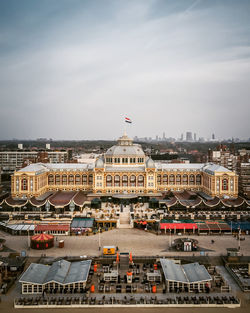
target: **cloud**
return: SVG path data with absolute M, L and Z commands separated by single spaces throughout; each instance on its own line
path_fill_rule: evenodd
M 66 0 L 59 6 L 56 0 L 52 8 L 46 3 L 40 7 L 41 11 L 29 10 L 20 17 L 17 13 L 17 26 L 6 23 L 4 30 L 0 32 L 0 87 L 1 123 L 0 128 L 2 138 L 23 137 L 44 137 L 81 139 L 104 138 L 117 138 L 123 129 L 123 115 L 128 114 L 135 122 L 131 128 L 130 135 L 153 136 L 165 131 L 167 135 L 176 137 L 187 130 L 192 130 L 203 136 L 208 136 L 215 131 L 217 136 L 226 137 L 236 136 L 248 137 L 250 128 L 247 119 L 250 75 L 249 70 L 250 61 L 249 26 L 245 20 L 233 15 L 234 7 L 213 5 L 208 7 L 201 1 L 180 1 L 178 6 L 173 6 L 172 1 L 107 1 L 105 7 L 102 1 L 83 2 L 74 0 L 71 7 Z M 235 126 L 235 116 L 242 122 Z M 242 14 L 248 7 L 241 6 Z M 234 12 L 241 12 L 239 8 Z

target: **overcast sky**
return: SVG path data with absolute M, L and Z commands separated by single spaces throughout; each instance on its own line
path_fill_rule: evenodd
M 132 137 L 136 135 L 140 137 L 160 135 L 165 132 L 167 136 L 179 137 L 187 131 L 197 132 L 197 137 L 211 137 L 212 132 L 219 138 L 239 137 L 250 138 L 250 0 L 228 0 L 112 0 L 0 0 L 0 139 L 45 137 L 56 139 L 114 139 L 121 135 L 125 126 L 124 116 L 130 117 L 133 123 L 127 127 L 127 133 Z

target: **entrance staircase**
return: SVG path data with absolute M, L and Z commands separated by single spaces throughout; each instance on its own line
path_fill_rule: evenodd
M 120 215 L 120 220 L 119 218 L 120 223 L 119 228 L 128 229 L 133 228 L 130 223 L 130 210 L 129 206 L 123 206 L 122 208 L 121 206 Z

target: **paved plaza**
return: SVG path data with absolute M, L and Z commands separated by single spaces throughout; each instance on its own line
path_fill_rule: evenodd
M 45 254 L 48 256 L 56 257 L 61 256 L 77 256 L 81 255 L 94 256 L 98 256 L 103 252 L 99 250 L 99 241 L 101 246 L 108 245 L 113 245 L 118 246 L 120 252 L 132 252 L 133 255 L 138 256 L 153 256 L 157 255 L 161 256 L 188 255 L 200 255 L 200 251 L 192 252 L 177 252 L 169 250 L 170 242 L 171 241 L 182 236 L 177 236 L 159 235 L 136 229 L 115 229 L 100 234 L 89 236 L 57 236 L 55 242 L 55 247 L 45 250 L 38 250 L 28 249 L 28 236 L 12 236 L 2 232 L 0 232 L 0 237 L 4 238 L 6 241 L 5 245 L 9 248 L 19 252 L 23 250 L 28 250 L 28 255 L 36 257 Z M 233 235 L 216 236 L 189 236 L 189 238 L 196 238 L 199 242 L 198 246 L 205 250 L 205 255 L 214 256 L 226 255 L 226 248 L 238 248 L 239 242 Z M 245 240 L 240 241 L 240 252 L 245 256 L 250 254 L 250 236 L 244 236 Z M 65 248 L 58 248 L 58 244 L 59 240 L 65 240 Z M 214 239 L 214 243 L 210 242 Z

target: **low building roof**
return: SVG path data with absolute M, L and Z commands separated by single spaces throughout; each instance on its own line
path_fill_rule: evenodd
M 212 280 L 211 276 L 210 275 L 206 269 L 204 265 L 200 265 L 199 263 L 195 262 L 196 263 L 186 264 L 182 265 L 183 268 L 186 274 L 187 278 L 190 283 L 193 283 L 203 281 L 207 281 Z
M 169 259 L 160 259 L 161 265 L 164 273 L 165 279 L 165 280 L 169 281 L 173 281 L 185 283 L 196 283 L 204 281 L 208 281 L 212 280 L 211 276 L 209 274 L 204 265 L 200 265 L 198 262 L 183 265 L 175 264 L 173 260 Z
M 70 267 L 71 263 L 65 260 L 60 260 L 58 261 L 53 263 L 48 272 L 45 279 L 44 278 L 44 283 L 47 283 L 53 281 L 63 284 L 65 280 Z
M 85 261 L 75 262 L 71 263 L 71 265 L 68 273 L 64 282 L 65 284 L 83 281 L 86 281 L 88 277 L 89 271 L 91 264 L 91 260 L 87 260 Z
M 71 228 L 91 228 L 93 227 L 94 219 L 92 218 L 86 218 L 76 217 L 75 219 L 74 217 L 71 223 Z
M 19 280 L 19 282 L 23 282 L 39 284 L 43 284 L 44 280 L 50 269 L 50 266 L 45 265 L 41 264 L 32 263 L 28 268 L 23 274 Z
M 45 284 L 54 281 L 60 284 L 66 284 L 78 282 L 84 282 L 87 280 L 91 264 L 91 260 L 87 260 L 76 262 L 69 262 L 65 260 L 59 260 L 61 261 L 54 262 L 51 266 L 47 265 L 39 264 L 32 263 L 28 268 L 23 274 L 18 282 L 24 283 L 39 284 Z

